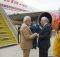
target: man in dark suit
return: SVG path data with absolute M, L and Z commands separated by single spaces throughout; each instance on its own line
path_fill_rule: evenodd
M 50 23 L 49 25 L 49 21 L 46 17 L 42 17 L 40 21 L 39 20 L 39 24 L 41 24 L 43 26 L 41 30 L 40 28 L 39 35 L 38 43 L 39 51 L 39 57 L 48 57 L 48 50 L 50 46 L 50 41 L 51 33 L 52 29 Z
M 31 24 L 30 30 L 31 28 L 32 33 L 38 33 L 39 29 L 39 25 L 34 22 Z M 33 44 L 33 49 L 36 49 L 37 45 L 37 36 L 33 39 L 32 46 Z

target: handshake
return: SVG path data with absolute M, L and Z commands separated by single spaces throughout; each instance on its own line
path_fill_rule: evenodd
M 38 37 L 39 39 L 39 34 L 38 33 L 34 33 L 34 37 Z

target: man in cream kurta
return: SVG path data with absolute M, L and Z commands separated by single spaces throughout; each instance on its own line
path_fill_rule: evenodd
M 31 17 L 29 16 L 25 16 L 23 22 L 23 23 L 20 30 L 21 34 L 21 47 L 23 51 L 23 57 L 29 57 L 30 50 L 32 47 L 32 40 L 36 37 L 34 36 L 38 36 L 38 34 L 36 33 L 32 34 L 32 33 L 29 26 L 30 26 L 31 22 Z

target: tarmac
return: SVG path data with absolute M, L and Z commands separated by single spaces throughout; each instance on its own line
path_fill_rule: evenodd
M 20 48 L 20 43 L 17 45 L 11 46 L 3 48 L 0 49 L 0 57 L 23 57 L 23 53 L 21 47 Z M 55 33 L 53 33 L 53 36 L 51 38 L 51 45 L 49 49 L 48 55 L 50 56 L 48 57 L 54 57 L 53 51 L 53 47 L 54 41 L 56 37 L 55 38 Z M 37 49 L 31 49 L 30 54 L 30 56 L 28 57 L 39 57 L 39 48 L 37 46 Z

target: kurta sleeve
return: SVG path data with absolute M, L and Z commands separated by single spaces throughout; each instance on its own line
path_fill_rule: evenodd
M 29 28 L 25 27 L 24 27 L 22 31 L 22 33 L 25 39 L 28 40 L 34 39 L 34 34 L 32 34 L 31 30 Z

